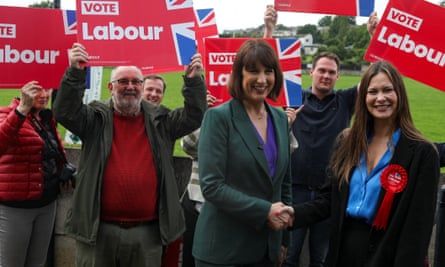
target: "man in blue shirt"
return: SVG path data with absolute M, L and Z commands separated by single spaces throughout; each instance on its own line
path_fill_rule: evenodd
M 299 148 L 291 155 L 292 181 L 292 200 L 294 204 L 310 201 L 316 197 L 326 177 L 325 170 L 329 160 L 330 151 L 335 139 L 340 132 L 349 126 L 354 110 L 354 106 L 357 95 L 357 87 L 337 91 L 333 89 L 338 78 L 339 60 L 337 56 L 330 52 L 323 52 L 314 57 L 312 68 L 310 72 L 312 79 L 312 85 L 308 90 L 304 90 L 302 94 L 302 102 L 304 106 L 292 126 L 292 130 L 299 143 Z M 328 251 L 330 230 L 329 219 L 306 228 L 295 229 L 292 233 L 292 238 L 286 259 L 283 266 L 295 266 L 301 252 L 306 234 L 309 229 L 309 246 L 311 266 L 323 266 Z

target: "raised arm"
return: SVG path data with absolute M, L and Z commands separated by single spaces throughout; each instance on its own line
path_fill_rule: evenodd
M 272 38 L 272 36 L 276 26 L 278 16 L 276 10 L 275 10 L 273 5 L 268 5 L 266 6 L 266 10 L 264 13 L 264 23 L 265 27 L 264 34 L 263 38 Z
M 379 19 L 377 15 L 377 11 L 376 13 L 375 11 L 371 13 L 368 19 L 367 25 L 367 29 L 371 37 L 373 36 L 375 32 L 379 22 Z

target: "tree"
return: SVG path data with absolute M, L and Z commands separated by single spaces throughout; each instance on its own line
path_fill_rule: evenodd
M 318 25 L 321 27 L 330 27 L 332 23 L 332 16 L 325 16 L 318 21 Z
M 351 24 L 350 17 L 342 16 L 335 16 L 330 27 L 329 28 L 328 33 L 328 37 L 330 38 L 334 38 L 338 36 L 340 37 L 344 37 L 347 32 L 349 27 Z
M 322 36 L 320 32 L 315 25 L 311 24 L 307 24 L 305 25 L 300 27 L 299 26 L 297 31 L 299 35 L 304 34 L 311 34 L 313 39 L 313 42 L 316 43 L 321 43 L 323 39 L 322 40 Z
M 439 1 L 439 5 L 443 7 L 445 7 L 445 1 L 441 1 L 440 3 Z
M 54 8 L 54 2 L 49 0 L 45 0 L 47 1 L 41 1 L 40 3 L 36 3 L 29 5 L 29 7 L 38 8 Z

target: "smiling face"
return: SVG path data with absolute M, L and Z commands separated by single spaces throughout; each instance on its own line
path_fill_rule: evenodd
M 252 100 L 259 97 L 263 102 L 265 93 L 266 98 L 276 101 L 281 92 L 283 81 L 283 74 L 276 54 L 273 48 L 265 41 L 261 39 L 250 39 L 243 43 L 237 52 L 228 83 L 228 87 L 229 93 L 233 98 L 242 100 L 247 99 Z M 247 97 L 245 94 L 249 94 Z
M 113 70 L 111 82 L 107 83 L 112 96 L 114 102 L 115 108 L 122 111 L 127 110 L 138 110 L 140 107 L 140 103 L 142 99 L 142 74 L 138 68 L 131 66 L 125 66 L 119 67 Z
M 373 116 L 375 120 L 387 121 L 392 122 L 396 115 L 397 110 L 398 100 L 397 94 L 391 81 L 388 76 L 384 72 L 380 72 L 373 77 L 370 81 L 367 91 L 366 96 L 366 104 L 368 112 Z
M 163 99 L 164 95 L 164 85 L 162 80 L 158 79 L 147 79 L 144 81 L 143 92 L 143 98 L 147 101 L 155 105 L 160 105 Z
M 267 97 L 272 90 L 274 86 L 275 82 L 275 72 L 272 68 L 267 68 L 258 62 L 255 67 L 243 67 L 242 74 L 242 88 L 244 97 L 243 101 L 253 102 L 257 102 L 256 103 L 265 101 Z

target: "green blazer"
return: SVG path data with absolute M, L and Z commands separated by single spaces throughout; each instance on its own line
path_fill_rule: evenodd
M 237 100 L 232 100 L 220 106 L 209 109 L 205 114 L 201 129 L 198 150 L 200 185 L 206 201 L 198 219 L 194 238 L 193 255 L 199 260 L 216 264 L 247 264 L 261 261 L 267 256 L 272 262 L 278 262 L 283 235 L 282 231 L 274 231 L 267 224 L 268 213 L 272 204 L 276 202 L 291 203 L 290 153 L 288 125 L 286 114 L 280 109 L 267 105 L 267 110 L 272 119 L 275 129 L 277 149 L 277 159 L 275 173 L 271 178 L 265 154 L 254 128 L 241 101 Z

